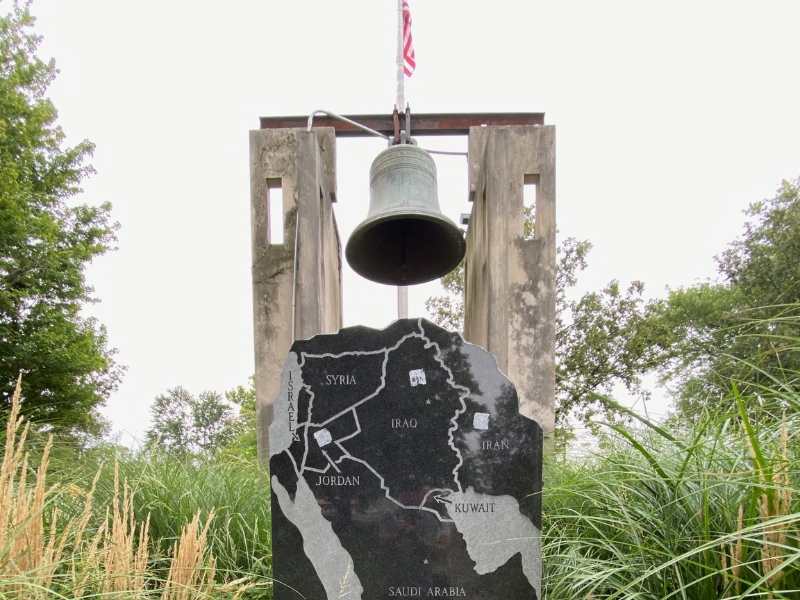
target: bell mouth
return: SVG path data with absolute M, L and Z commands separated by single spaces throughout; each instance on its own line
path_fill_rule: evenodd
M 414 214 L 407 211 L 397 215 L 387 214 L 363 222 L 354 230 L 347 243 L 345 253 L 347 261 L 356 273 L 369 280 L 386 285 L 404 286 L 420 284 L 442 277 L 457 267 L 465 256 L 466 242 L 459 228 L 447 218 L 440 215 L 422 212 Z

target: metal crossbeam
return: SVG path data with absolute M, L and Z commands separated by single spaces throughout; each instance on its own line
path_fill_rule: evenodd
M 417 136 L 443 136 L 468 135 L 470 126 L 493 125 L 544 125 L 544 113 L 525 113 L 443 113 L 411 114 L 412 135 Z M 349 119 L 388 136 L 394 136 L 394 124 L 392 114 L 386 115 L 343 115 Z M 336 137 L 365 137 L 371 135 L 348 123 L 324 115 L 314 116 L 314 127 L 334 127 Z M 303 128 L 307 126 L 308 116 L 290 116 L 286 117 L 260 117 L 260 129 L 287 128 Z

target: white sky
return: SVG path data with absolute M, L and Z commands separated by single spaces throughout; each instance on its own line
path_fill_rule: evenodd
M 82 202 L 112 201 L 119 230 L 119 250 L 96 261 L 87 274 L 101 302 L 88 310 L 106 325 L 120 363 L 129 366 L 123 383 L 104 410 L 117 429 L 140 437 L 148 424 L 151 399 L 171 386 L 222 391 L 246 382 L 253 369 L 250 266 L 248 130 L 258 128 L 259 116 L 306 115 L 319 108 L 343 114 L 390 113 L 395 91 L 396 1 L 392 0 L 289 1 L 87 0 L 35 0 L 36 31 L 45 37 L 39 55 L 55 58 L 61 73 L 49 91 L 71 143 L 87 137 L 98 146 L 92 162 L 98 173 L 86 183 Z M 800 2 L 640 2 L 410 0 L 417 67 L 405 93 L 413 112 L 540 111 L 557 127 L 557 207 L 560 235 L 588 239 L 595 245 L 580 288 L 596 290 L 612 279 L 645 281 L 649 295 L 716 275 L 712 257 L 740 232 L 746 204 L 772 195 L 782 179 L 800 176 L 800 126 L 797 30 Z M 339 140 L 337 220 L 343 242 L 368 209 L 368 166 L 385 144 L 379 139 Z M 394 288 L 369 283 L 347 270 L 344 274 L 345 325 L 386 326 L 396 315 Z M 451 219 L 468 210 L 465 158 L 437 157 L 440 203 Z M 436 283 L 410 289 L 410 314 L 425 316 L 424 299 L 436 292 Z M 441 138 L 422 141 L 423 147 L 466 150 L 466 139 Z

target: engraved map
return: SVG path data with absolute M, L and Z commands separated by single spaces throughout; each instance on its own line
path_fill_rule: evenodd
M 541 469 L 542 433 L 538 423 L 519 414 L 517 393 L 488 352 L 423 319 L 403 319 L 380 331 L 357 326 L 295 343 L 287 358 L 269 432 L 270 464 L 273 495 L 273 556 L 276 600 L 287 598 L 367 599 L 401 597 L 540 598 L 541 558 Z

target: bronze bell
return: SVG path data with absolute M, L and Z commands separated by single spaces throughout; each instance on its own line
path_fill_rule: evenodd
M 440 212 L 437 191 L 437 175 L 435 163 L 428 152 L 414 145 L 402 144 L 389 147 L 376 157 L 370 170 L 370 206 L 367 218 L 358 225 L 347 242 L 345 256 L 352 269 L 367 279 L 380 283 L 399 286 L 415 285 L 439 278 L 457 267 L 465 255 L 466 243 L 458 226 Z

